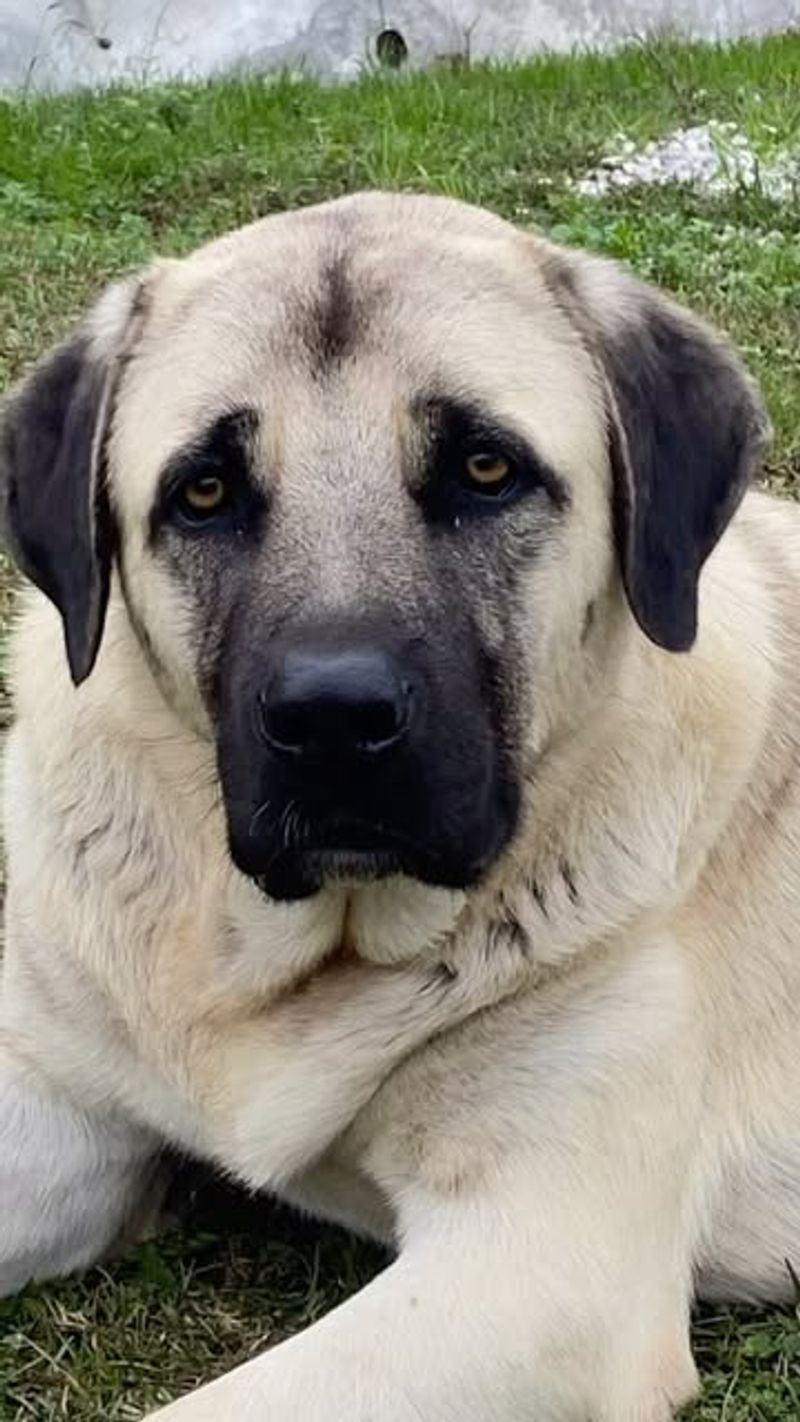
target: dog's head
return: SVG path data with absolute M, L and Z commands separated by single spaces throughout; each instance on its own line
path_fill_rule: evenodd
M 179 715 L 216 740 L 232 858 L 274 898 L 302 897 L 328 882 L 402 874 L 431 885 L 469 887 L 495 862 L 518 824 L 526 766 L 581 703 L 580 689 L 620 629 L 680 653 L 694 643 L 700 570 L 743 493 L 764 431 L 757 400 L 729 350 L 699 322 L 609 264 L 558 250 L 480 211 L 442 199 L 369 195 L 261 221 L 179 262 L 167 262 L 111 290 L 73 336 L 42 363 L 8 403 L 1 441 L 7 530 L 20 567 L 60 609 L 74 682 L 89 676 L 99 648 L 113 569 L 154 674 Z

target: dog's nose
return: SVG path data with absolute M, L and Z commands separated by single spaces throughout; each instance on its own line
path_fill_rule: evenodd
M 330 651 L 290 649 L 259 699 L 260 720 L 265 739 L 274 751 L 293 756 L 312 754 L 375 757 L 394 750 L 405 737 L 408 727 L 412 694 L 411 684 L 401 676 L 390 656 L 380 649 L 359 648 Z

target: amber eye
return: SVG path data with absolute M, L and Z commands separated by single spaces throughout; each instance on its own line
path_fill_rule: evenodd
M 463 472 L 464 481 L 470 487 L 481 493 L 494 495 L 506 492 L 514 481 L 514 472 L 509 460 L 498 452 L 489 449 L 476 451 L 466 457 Z
M 228 496 L 228 488 L 224 479 L 216 475 L 208 474 L 194 478 L 183 485 L 180 491 L 180 497 L 185 513 L 190 517 L 201 520 L 218 512 L 225 506 Z

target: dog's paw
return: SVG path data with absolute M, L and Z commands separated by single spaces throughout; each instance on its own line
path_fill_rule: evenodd
M 509 914 L 503 913 L 492 921 L 471 923 L 456 935 L 435 966 L 434 972 L 442 989 L 467 1007 L 475 1011 L 492 1006 L 513 995 L 532 982 L 535 971 L 531 941 L 518 920 Z

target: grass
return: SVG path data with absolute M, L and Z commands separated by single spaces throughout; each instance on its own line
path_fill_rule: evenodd
M 425 76 L 372 75 L 351 87 L 322 89 L 309 80 L 213 84 L 0 102 L 0 383 L 12 378 L 62 331 L 109 276 L 145 260 L 153 250 L 178 254 L 217 232 L 255 216 L 365 186 L 411 187 L 445 192 L 487 204 L 508 217 L 621 258 L 708 314 L 731 333 L 766 392 L 776 434 L 768 474 L 775 488 L 796 495 L 800 486 L 800 196 L 778 205 L 757 188 L 710 199 L 685 189 L 627 191 L 602 200 L 577 197 L 565 180 L 594 164 L 621 130 L 640 141 L 710 118 L 737 122 L 766 162 L 777 152 L 800 153 L 800 35 L 728 48 L 663 43 L 632 47 L 613 58 L 549 59 L 511 69 L 445 67 Z M 335 1232 L 321 1230 L 227 1196 L 224 1228 L 218 1190 L 204 1188 L 171 1234 L 80 1280 L 37 1288 L 0 1305 L 0 1422 L 136 1418 L 141 1411 L 305 1325 L 375 1272 L 380 1256 Z M 686 1413 L 694 1422 L 795 1422 L 800 1415 L 800 1325 L 794 1310 L 763 1314 L 742 1310 L 699 1315 L 694 1339 L 705 1383 L 703 1398 Z M 3 587 L 0 618 L 10 601 Z
M 191 1200 L 190 1221 L 155 1243 L 145 1244 L 111 1267 L 95 1269 L 87 1279 L 39 1287 L 0 1305 L 0 1419 L 101 1419 L 108 1422 L 139 1418 L 144 1408 L 165 1400 L 297 1331 L 365 1282 L 384 1261 L 377 1250 L 357 1245 L 340 1231 L 319 1229 L 271 1207 L 246 1201 L 213 1185 Z M 228 1221 L 224 1236 L 220 1230 L 220 1210 Z

